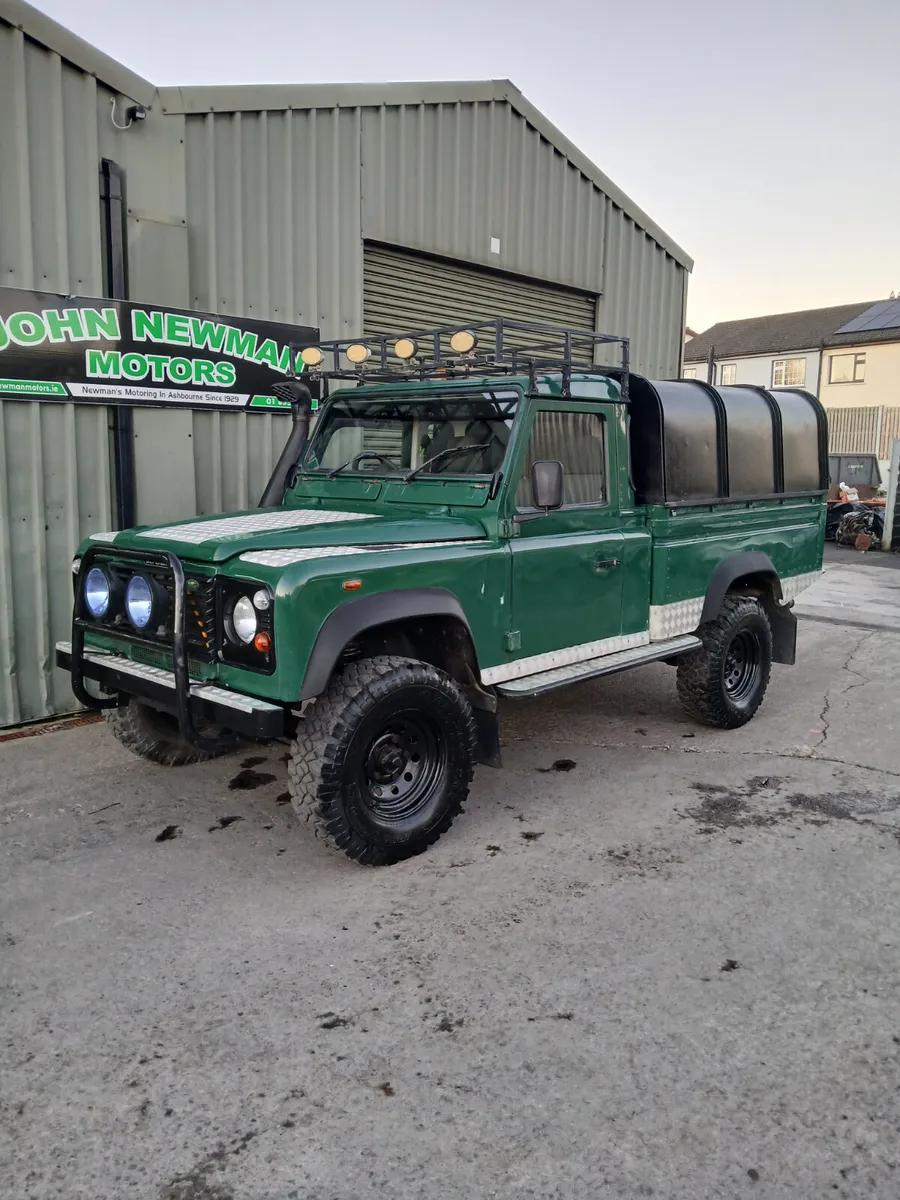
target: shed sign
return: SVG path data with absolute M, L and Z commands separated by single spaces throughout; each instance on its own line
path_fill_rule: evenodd
M 0 288 L 0 398 L 160 407 L 272 410 L 289 409 L 289 404 L 274 395 L 270 388 L 288 373 L 291 353 L 318 340 L 318 329 L 150 306 L 122 301 L 68 297 L 13 288 Z M 297 371 L 304 368 L 297 358 Z

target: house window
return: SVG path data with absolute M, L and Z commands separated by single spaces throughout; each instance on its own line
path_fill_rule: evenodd
M 696 378 L 696 367 L 685 367 L 683 374 L 683 378 L 688 379 L 692 379 Z
M 729 363 L 727 364 L 722 364 L 719 369 L 719 379 L 720 385 L 733 385 L 736 381 L 736 363 Z
M 772 386 L 779 387 L 804 387 L 806 380 L 806 359 L 803 357 L 778 360 L 773 361 L 772 380 Z
M 865 373 L 866 357 L 865 353 L 834 355 L 829 358 L 829 383 L 865 382 Z

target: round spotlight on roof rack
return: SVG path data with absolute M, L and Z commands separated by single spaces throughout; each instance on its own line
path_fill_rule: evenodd
M 324 353 L 319 347 L 311 346 L 303 349 L 300 354 L 300 358 L 305 365 L 310 368 L 314 368 L 320 366 L 324 360 Z
M 345 351 L 347 359 L 354 365 L 360 366 L 366 362 L 371 356 L 371 349 L 362 343 L 356 343 L 348 346 Z
M 402 360 L 408 360 L 413 358 L 418 352 L 418 346 L 415 340 L 411 338 L 400 338 L 394 344 L 393 350 L 396 357 Z
M 469 330 L 459 330 L 451 335 L 450 342 L 451 349 L 456 353 L 461 354 L 465 354 L 470 352 L 478 345 L 478 339 L 475 333 Z

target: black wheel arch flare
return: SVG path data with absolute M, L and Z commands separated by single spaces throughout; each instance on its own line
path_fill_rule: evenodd
M 325 690 L 346 646 L 366 631 L 401 621 L 419 618 L 450 617 L 460 622 L 468 635 L 475 653 L 470 626 L 458 597 L 446 589 L 421 587 L 383 592 L 347 601 L 332 612 L 321 627 L 309 659 L 300 696 L 301 700 L 313 699 Z
M 780 577 L 770 557 L 762 551 L 746 551 L 730 556 L 719 563 L 713 572 L 707 587 L 700 623 L 716 620 L 727 593 L 742 582 L 766 584 L 761 597 L 772 629 L 774 662 L 793 666 L 796 659 L 796 634 L 797 618 L 789 608 L 781 604 L 783 593 Z

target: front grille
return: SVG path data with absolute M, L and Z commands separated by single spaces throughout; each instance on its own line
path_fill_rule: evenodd
M 185 634 L 188 645 L 198 648 L 203 659 L 214 658 L 216 650 L 216 603 L 214 578 L 192 574 L 186 576 L 185 621 Z M 174 606 L 174 578 L 167 572 L 164 580 L 170 600 L 167 637 L 170 641 L 174 632 L 173 620 Z
M 143 645 L 134 645 L 129 652 L 133 661 L 144 663 L 170 671 L 174 670 L 173 654 L 168 652 Z M 188 671 L 190 676 L 199 677 L 203 675 L 205 664 L 194 658 L 188 658 Z

